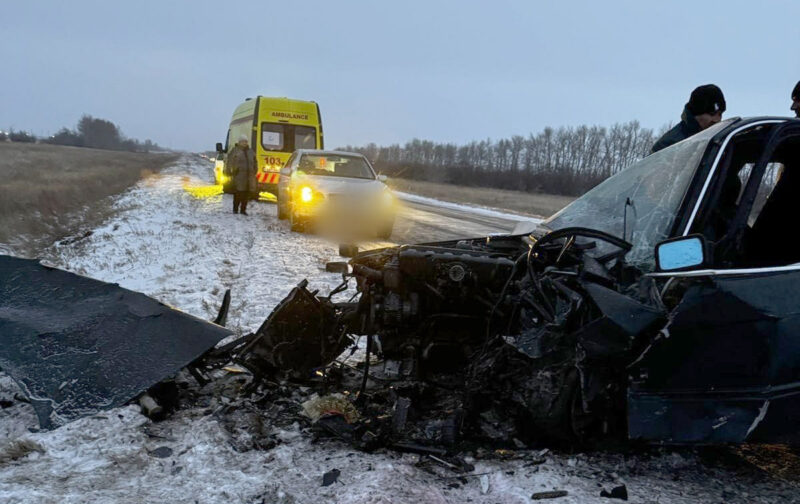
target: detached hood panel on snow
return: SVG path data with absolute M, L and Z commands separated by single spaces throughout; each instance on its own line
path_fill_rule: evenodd
M 121 405 L 193 361 L 231 333 L 226 329 L 171 308 L 147 296 L 107 283 L 41 265 L 38 261 L 0 255 L 0 367 L 22 387 L 35 409 L 42 428 L 51 428 L 78 418 Z

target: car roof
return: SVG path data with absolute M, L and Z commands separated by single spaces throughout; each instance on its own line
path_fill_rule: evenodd
M 709 140 L 712 142 L 720 142 L 734 131 L 751 124 L 755 124 L 766 121 L 767 122 L 784 123 L 792 121 L 798 121 L 798 118 L 775 116 L 756 116 L 743 118 L 739 117 L 734 117 L 724 120 L 727 124 Z
M 787 121 L 796 120 L 798 119 L 793 117 L 779 116 L 754 116 L 752 117 L 744 117 L 746 118 L 737 117 L 731 118 L 739 124 L 744 124 L 748 123 L 761 121 L 766 120 Z
M 298 149 L 294 152 L 301 155 L 303 154 L 324 155 L 336 155 L 353 156 L 364 157 L 364 155 L 357 152 L 353 152 L 333 150 L 306 149 L 305 149 Z
M 788 122 L 788 121 L 797 120 L 797 118 L 776 116 L 756 116 L 750 117 L 743 118 L 739 117 L 735 117 L 728 119 L 729 123 L 727 127 L 723 129 L 720 133 L 727 133 L 730 129 L 737 128 L 750 124 L 765 121 Z

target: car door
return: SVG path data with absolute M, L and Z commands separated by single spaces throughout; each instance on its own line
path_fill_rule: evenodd
M 800 442 L 800 316 L 800 253 L 789 235 L 788 226 L 800 213 L 800 121 L 789 121 L 772 129 L 737 200 L 735 211 L 721 236 L 714 236 L 711 267 L 673 273 L 658 273 L 651 275 L 666 283 L 662 287 L 663 298 L 677 300 L 669 316 L 669 323 L 629 369 L 628 428 L 630 437 L 672 443 L 763 442 Z M 768 170 L 779 161 L 783 166 L 782 173 L 777 177 Z M 759 195 L 774 182 L 765 203 L 759 201 Z
M 291 200 L 290 193 L 291 177 L 299 155 L 298 153 L 293 153 L 292 155 L 281 169 L 278 184 L 278 204 L 283 211 L 288 211 L 288 206 Z

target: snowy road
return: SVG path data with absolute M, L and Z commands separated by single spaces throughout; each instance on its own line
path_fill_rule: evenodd
M 398 243 L 416 243 L 470 237 L 485 236 L 494 233 L 511 231 L 520 220 L 536 221 L 540 220 L 530 217 L 523 217 L 491 210 L 447 203 L 407 194 L 400 193 L 399 196 L 403 204 L 398 215 L 392 240 Z
M 381 451 L 369 455 L 335 442 L 313 443 L 301 425 L 258 424 L 279 443 L 270 450 L 242 449 L 249 430 L 227 427 L 217 414 L 227 399 L 222 395 L 203 407 L 187 408 L 155 425 L 131 406 L 85 418 L 51 432 L 29 433 L 36 420 L 28 405 L 17 401 L 0 411 L 0 489 L 0 503 L 156 502 L 245 503 L 275 502 L 402 503 L 526 503 L 536 491 L 565 490 L 569 493 L 553 503 L 614 502 L 600 497 L 600 489 L 626 483 L 630 502 L 686 503 L 707 502 L 789 502 L 797 498 L 797 486 L 744 464 L 733 467 L 688 450 L 659 449 L 578 454 L 519 451 L 508 460 L 472 455 L 475 472 L 460 480 L 443 468 L 419 467 L 417 456 Z M 324 292 L 339 283 L 339 276 L 324 272 L 325 261 L 338 259 L 336 245 L 314 236 L 291 233 L 286 223 L 277 221 L 274 204 L 255 204 L 248 218 L 229 213 L 229 197 L 216 194 L 208 186 L 209 166 L 198 158 L 187 156 L 171 167 L 146 180 L 116 200 L 117 215 L 83 239 L 50 248 L 44 259 L 58 266 L 146 293 L 198 317 L 213 318 L 225 288 L 233 289 L 229 326 L 242 333 L 254 330 L 291 287 L 304 277 Z M 445 239 L 507 230 L 517 218 L 488 211 L 469 212 L 461 208 L 420 200 L 410 201 L 398 220 L 397 241 Z M 341 471 L 340 483 L 322 488 L 322 474 L 334 468 Z M 12 398 L 16 386 L 0 374 L 0 398 Z

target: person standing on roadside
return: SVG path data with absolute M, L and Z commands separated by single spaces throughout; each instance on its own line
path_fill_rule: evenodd
M 233 194 L 233 213 L 236 214 L 248 215 L 246 211 L 248 201 L 251 194 L 257 192 L 257 167 L 255 155 L 253 150 L 249 148 L 247 135 L 241 135 L 238 139 L 237 143 L 229 153 L 225 161 L 224 174 L 233 178 L 234 193 Z
M 800 118 L 800 81 L 798 81 L 792 92 L 791 96 L 792 102 L 790 109 L 795 112 L 797 118 Z
M 701 85 L 693 90 L 681 116 L 681 122 L 667 132 L 657 140 L 651 150 L 651 154 L 683 140 L 721 121 L 722 115 L 726 108 L 725 98 L 720 88 L 713 84 Z

